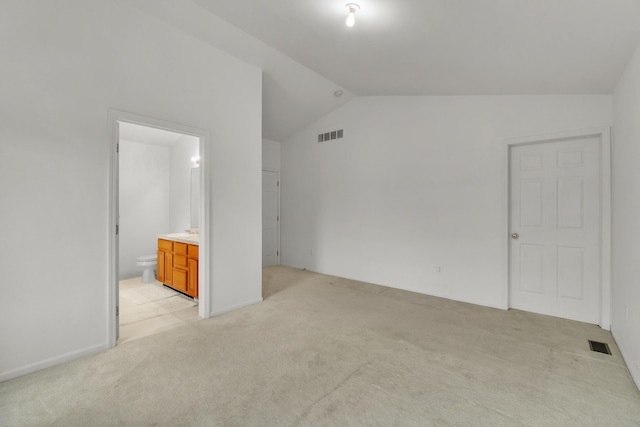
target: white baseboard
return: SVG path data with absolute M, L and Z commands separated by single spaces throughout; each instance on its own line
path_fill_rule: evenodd
M 640 391 L 640 367 L 635 365 L 632 358 L 625 357 L 630 354 L 626 351 L 624 346 L 622 342 L 616 338 L 616 334 L 613 328 L 611 328 L 611 333 L 618 347 L 630 373 L 637 387 Z
M 334 276 L 350 280 L 357 281 L 374 285 L 411 292 L 415 293 L 464 303 L 506 311 L 509 310 L 508 304 L 500 303 L 496 304 L 486 303 L 464 298 L 458 296 L 450 295 L 433 291 L 427 292 L 421 290 L 387 284 L 373 282 L 368 279 L 364 278 L 337 276 L 331 273 L 320 272 L 313 270 L 308 270 L 307 268 L 285 265 L 285 266 L 331 276 Z
M 262 302 L 264 298 L 260 297 L 255 299 L 247 301 L 237 304 L 218 309 L 210 312 L 210 317 L 212 317 L 226 313 L 232 311 L 248 306 L 256 304 Z
M 71 352 L 58 356 L 57 356 L 34 363 L 12 370 L 0 373 L 0 382 L 12 379 L 24 375 L 56 365 L 82 357 L 98 353 L 108 349 L 109 347 L 107 343 L 105 343 Z
M 286 267 L 301 270 L 306 270 L 308 269 L 305 267 L 298 266 L 287 264 L 285 264 L 281 263 L 280 266 L 282 267 Z M 309 271 L 311 271 L 312 270 L 307 270 Z

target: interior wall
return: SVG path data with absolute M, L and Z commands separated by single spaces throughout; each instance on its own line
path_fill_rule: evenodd
M 282 143 L 281 206 L 282 264 L 329 274 L 494 307 L 507 308 L 507 138 L 519 137 L 612 125 L 612 98 L 608 95 L 581 96 L 377 97 L 359 97 Z M 344 129 L 344 138 L 318 144 L 318 133 Z
M 0 381 L 109 347 L 108 271 L 109 267 L 109 185 L 110 143 L 107 129 L 110 108 L 203 129 L 211 133 L 203 162 L 209 162 L 211 224 L 206 237 L 212 245 L 206 261 L 211 277 L 211 313 L 223 312 L 261 300 L 261 135 L 262 71 L 117 1 L 60 0 L 53 2 L 26 0 L 1 3 L 0 10 L 0 39 L 8 41 L 0 51 L 0 188 L 3 199 L 0 210 L 0 224 L 4 224 L 0 248 L 0 262 L 3 268 L 0 335 Z
M 640 216 L 640 169 L 638 165 L 640 152 L 640 45 L 614 92 L 614 123 L 612 167 L 613 173 L 613 218 L 612 267 L 613 273 L 612 332 L 636 383 L 640 385 L 640 266 L 640 228 L 637 223 Z
M 269 170 L 280 171 L 281 165 L 281 145 L 279 142 L 266 139 L 263 139 L 262 144 L 262 169 Z
M 119 151 L 119 213 L 120 217 L 119 252 L 119 280 L 141 276 L 142 270 L 136 266 L 136 256 L 155 254 L 157 250 L 157 235 L 166 232 L 169 226 L 170 214 L 170 147 L 121 140 Z
M 171 177 L 170 184 L 170 201 L 169 205 L 170 219 L 170 224 L 166 231 L 160 233 L 170 233 L 183 232 L 191 227 L 190 220 L 190 205 L 191 169 L 193 165 L 191 158 L 199 155 L 199 138 L 188 135 L 184 135 L 170 147 L 170 173 Z

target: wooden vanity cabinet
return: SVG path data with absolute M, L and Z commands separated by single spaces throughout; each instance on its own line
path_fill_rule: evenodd
M 165 259 L 164 254 L 166 254 L 162 251 L 158 250 L 157 253 L 157 281 L 164 283 L 165 281 Z
M 198 255 L 199 249 L 198 245 L 189 244 L 161 239 L 158 239 L 158 280 L 166 285 L 171 287 L 194 298 L 198 298 Z
M 187 277 L 189 271 L 174 267 L 173 276 L 173 282 L 172 287 L 177 290 L 183 293 L 186 293 L 187 287 Z
M 187 251 L 189 245 L 179 242 L 173 242 L 173 282 L 172 287 L 180 292 L 187 293 L 188 273 Z
M 188 250 L 188 273 L 187 294 L 196 298 L 198 297 L 198 274 L 199 252 L 199 246 L 195 245 L 189 245 Z
M 173 282 L 173 258 L 172 253 L 165 253 L 165 283 L 168 285 L 172 286 Z
M 157 280 L 169 286 L 172 286 L 173 270 L 173 242 L 168 240 L 159 239 L 158 242 L 157 267 Z

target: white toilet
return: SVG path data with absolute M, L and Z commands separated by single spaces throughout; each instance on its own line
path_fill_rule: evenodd
M 136 265 L 144 269 L 142 276 L 142 283 L 150 283 L 156 280 L 155 272 L 157 264 L 157 254 L 150 255 L 137 256 L 136 261 L 137 259 Z

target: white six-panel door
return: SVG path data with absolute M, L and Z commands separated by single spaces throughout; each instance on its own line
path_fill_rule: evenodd
M 273 266 L 279 264 L 279 173 L 271 171 L 262 170 L 262 226 L 263 230 L 262 235 L 262 251 L 263 267 Z
M 555 316 L 597 324 L 600 320 L 601 277 L 600 273 L 601 239 L 600 139 L 596 137 L 585 137 L 512 147 L 510 153 L 510 232 L 510 307 Z

